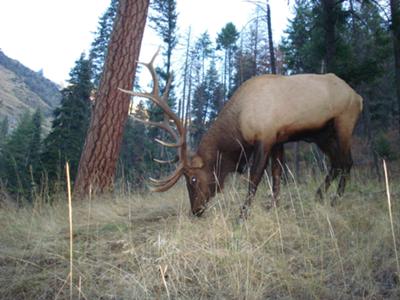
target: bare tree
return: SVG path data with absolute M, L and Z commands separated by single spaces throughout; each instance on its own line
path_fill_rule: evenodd
M 268 36 L 268 42 L 270 55 L 271 65 L 271 72 L 272 74 L 276 74 L 276 67 L 275 52 L 273 41 L 272 31 L 271 18 L 271 11 L 269 1 L 267 1 L 267 16 Z
M 103 192 L 112 189 L 121 143 L 123 130 L 128 116 L 130 102 L 130 96 L 119 91 L 118 86 L 127 89 L 132 89 L 144 30 L 148 11 L 149 0 L 120 0 L 117 16 L 111 37 L 104 69 L 96 99 L 91 121 L 79 165 L 78 173 L 75 185 L 75 194 L 82 196 L 87 195 L 90 188 L 98 192 Z
M 270 4 L 269 0 L 248 0 L 247 2 L 251 3 L 255 5 L 265 13 L 266 23 L 267 21 L 268 39 L 268 44 L 270 59 L 270 67 L 271 65 L 270 73 L 274 74 L 278 73 L 276 71 L 276 62 L 274 45 L 273 38 L 272 30 L 271 17 L 271 11 Z M 288 0 L 288 4 L 289 6 L 289 2 Z

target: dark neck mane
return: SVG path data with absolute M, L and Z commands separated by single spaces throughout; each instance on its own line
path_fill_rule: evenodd
M 223 185 L 223 183 L 227 174 L 236 170 L 244 142 L 239 129 L 238 118 L 231 108 L 232 107 L 226 107 L 209 129 L 203 136 L 200 142 L 197 154 L 201 156 L 209 171 L 215 173 L 217 176 L 219 184 Z

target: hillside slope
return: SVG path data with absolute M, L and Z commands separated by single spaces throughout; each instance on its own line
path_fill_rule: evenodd
M 20 117 L 26 110 L 33 111 L 40 108 L 46 119 L 50 117 L 53 110 L 59 103 L 61 98 L 61 94 L 57 85 L 44 77 L 38 73 L 31 70 L 15 60 L 8 57 L 0 50 L 0 120 L 2 120 L 6 115 L 9 119 L 11 127 L 14 127 Z

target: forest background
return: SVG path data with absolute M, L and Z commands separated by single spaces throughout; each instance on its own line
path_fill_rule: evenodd
M 356 163 L 380 177 L 379 159 L 397 160 L 399 126 L 399 46 L 398 3 L 394 1 L 292 1 L 293 16 L 280 43 L 274 44 L 270 22 L 271 12 L 267 1 L 254 1 L 254 15 L 240 33 L 233 22 L 227 23 L 215 37 L 206 32 L 198 36 L 192 36 L 190 27 L 184 36 L 178 36 L 176 27 L 178 17 L 175 0 L 159 0 L 152 3 L 147 26 L 151 26 L 157 33 L 162 41 L 162 62 L 157 68 L 162 91 L 168 77 L 174 75 L 169 100 L 169 104 L 181 118 L 189 121 L 190 146 L 194 150 L 200 139 L 234 91 L 247 79 L 261 74 L 274 73 L 287 75 L 299 73 L 335 73 L 351 85 L 364 99 L 364 110 L 356 130 Z M 93 98 L 100 81 L 119 1 L 113 0 L 105 13 L 100 17 L 98 27 L 88 55 L 82 53 L 71 70 L 67 86 L 61 92 L 62 96 L 61 105 L 54 110 L 50 132 L 43 130 L 43 116 L 39 109 L 33 115 L 25 114 L 16 128 L 11 131 L 7 117 L 0 121 L 0 180 L 2 191 L 18 202 L 25 201 L 32 202 L 36 195 L 43 195 L 49 199 L 65 187 L 64 165 L 68 161 L 71 167 L 71 178 L 74 182 L 91 115 Z M 174 155 L 151 142 L 162 134 L 159 130 L 145 126 L 129 118 L 125 127 L 115 184 L 132 189 L 144 189 L 148 174 L 161 174 L 170 169 L 153 163 L 153 158 L 171 159 Z M 302 165 L 316 157 L 321 167 L 323 158 L 314 148 L 298 144 L 289 148 L 288 163 L 297 175 L 301 175 Z M 130 114 L 139 119 L 162 120 L 162 112 L 150 103 L 135 100 L 132 104 Z M 140 70 L 135 82 L 135 90 L 149 90 L 151 84 L 145 72 Z M 179 60 L 181 69 L 175 69 L 172 63 Z M 184 51 L 176 51 L 178 43 L 184 46 Z
M 156 138 L 166 139 L 162 132 L 136 121 L 133 117 L 160 121 L 164 115 L 150 103 L 139 99 L 130 102 L 129 117 L 124 127 L 121 149 L 111 192 L 100 195 L 94 188 L 83 202 L 75 193 L 71 205 L 67 204 L 65 164 L 69 161 L 71 180 L 75 183 L 88 129 L 96 113 L 102 79 L 108 75 L 104 66 L 108 60 L 113 28 L 117 23 L 118 5 L 149 3 L 145 1 L 112 0 L 108 9 L 101 17 L 89 53 L 80 56 L 71 70 L 68 84 L 61 91 L 61 103 L 53 112 L 50 125 L 43 123 L 45 117 L 41 111 L 24 114 L 16 125 L 4 117 L 0 123 L 0 298 L 9 299 L 355 299 L 400 299 L 400 260 L 398 255 L 400 230 L 399 190 L 400 110 L 400 9 L 398 0 L 305 0 L 287 1 L 294 11 L 283 38 L 277 45 L 273 37 L 270 19 L 273 14 L 267 1 L 253 1 L 255 14 L 241 31 L 230 21 L 213 36 L 206 32 L 196 36 L 188 27 L 183 37 L 177 34 L 176 0 L 155 0 L 151 3 L 146 25 L 154 28 L 162 42 L 161 54 L 157 61 L 160 89 L 164 91 L 167 78 L 173 78 L 169 104 L 188 126 L 190 148 L 195 149 L 200 139 L 238 86 L 251 77 L 267 73 L 288 75 L 300 73 L 335 73 L 351 85 L 364 99 L 364 109 L 354 134 L 353 145 L 354 166 L 350 183 L 343 197 L 336 206 L 314 202 L 314 192 L 326 173 L 326 161 L 319 151 L 311 144 L 299 143 L 286 145 L 286 161 L 280 207 L 264 209 L 270 196 L 269 179 L 266 175 L 260 184 L 249 219 L 241 225 L 237 223 L 238 209 L 246 193 L 247 181 L 245 176 L 233 175 L 227 181 L 224 192 L 216 195 L 206 213 L 200 219 L 189 215 L 189 203 L 185 185 L 180 182 L 169 191 L 161 194 L 147 193 L 147 176 L 157 177 L 169 172 L 173 165 L 159 166 L 152 158 L 173 159 L 176 153 L 164 150 L 152 141 Z M 135 91 L 150 91 L 152 84 L 144 68 L 139 68 L 133 84 L 134 74 L 128 74 Z M 388 167 L 384 177 L 382 160 Z

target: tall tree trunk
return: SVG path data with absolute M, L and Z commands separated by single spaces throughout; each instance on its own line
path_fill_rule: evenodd
M 380 183 L 381 179 L 381 176 L 379 164 L 379 159 L 377 154 L 375 150 L 375 144 L 373 138 L 372 126 L 371 121 L 371 110 L 370 106 L 371 92 L 367 89 L 365 93 L 365 95 L 363 95 L 364 100 L 363 103 L 364 103 L 363 114 L 364 115 L 368 146 L 371 152 L 373 160 L 373 168 L 376 174 L 379 181 Z
M 271 11 L 270 6 L 268 1 L 267 4 L 267 17 L 268 35 L 268 39 L 269 49 L 271 64 L 271 72 L 272 74 L 276 74 L 276 64 L 274 48 L 273 41 L 272 29 L 271 20 Z
M 148 11 L 149 0 L 138 0 L 134 1 L 120 0 L 117 17 L 111 37 L 104 69 L 96 99 L 91 121 L 80 162 L 75 187 L 75 194 L 82 196 L 87 195 L 90 187 L 97 192 L 103 192 L 112 189 L 122 139 L 122 134 L 128 115 L 130 103 L 130 96 L 117 90 L 119 86 L 125 89 L 132 89 L 145 25 Z
M 257 16 L 255 22 L 256 22 L 255 25 L 256 26 L 255 31 L 255 40 L 253 52 L 253 62 L 254 60 L 253 67 L 253 76 L 256 76 L 257 74 L 257 70 L 258 52 L 258 45 L 259 27 L 259 23 L 258 8 L 257 11 Z
M 326 72 L 334 72 L 335 70 L 336 41 L 335 35 L 336 19 L 335 10 L 336 0 L 322 0 L 323 17 L 323 21 L 325 33 L 325 58 Z
M 191 27 L 189 27 L 187 38 L 186 47 L 185 61 L 184 68 L 182 94 L 182 96 L 179 101 L 178 110 L 178 115 L 182 121 L 186 123 L 185 115 L 185 111 L 184 106 L 185 108 L 186 95 L 188 78 L 189 62 L 190 49 L 191 31 Z
M 393 38 L 393 45 L 395 65 L 395 81 L 397 97 L 398 106 L 399 128 L 399 134 L 400 132 L 400 0 L 390 0 L 391 16 L 392 21 L 391 26 Z

